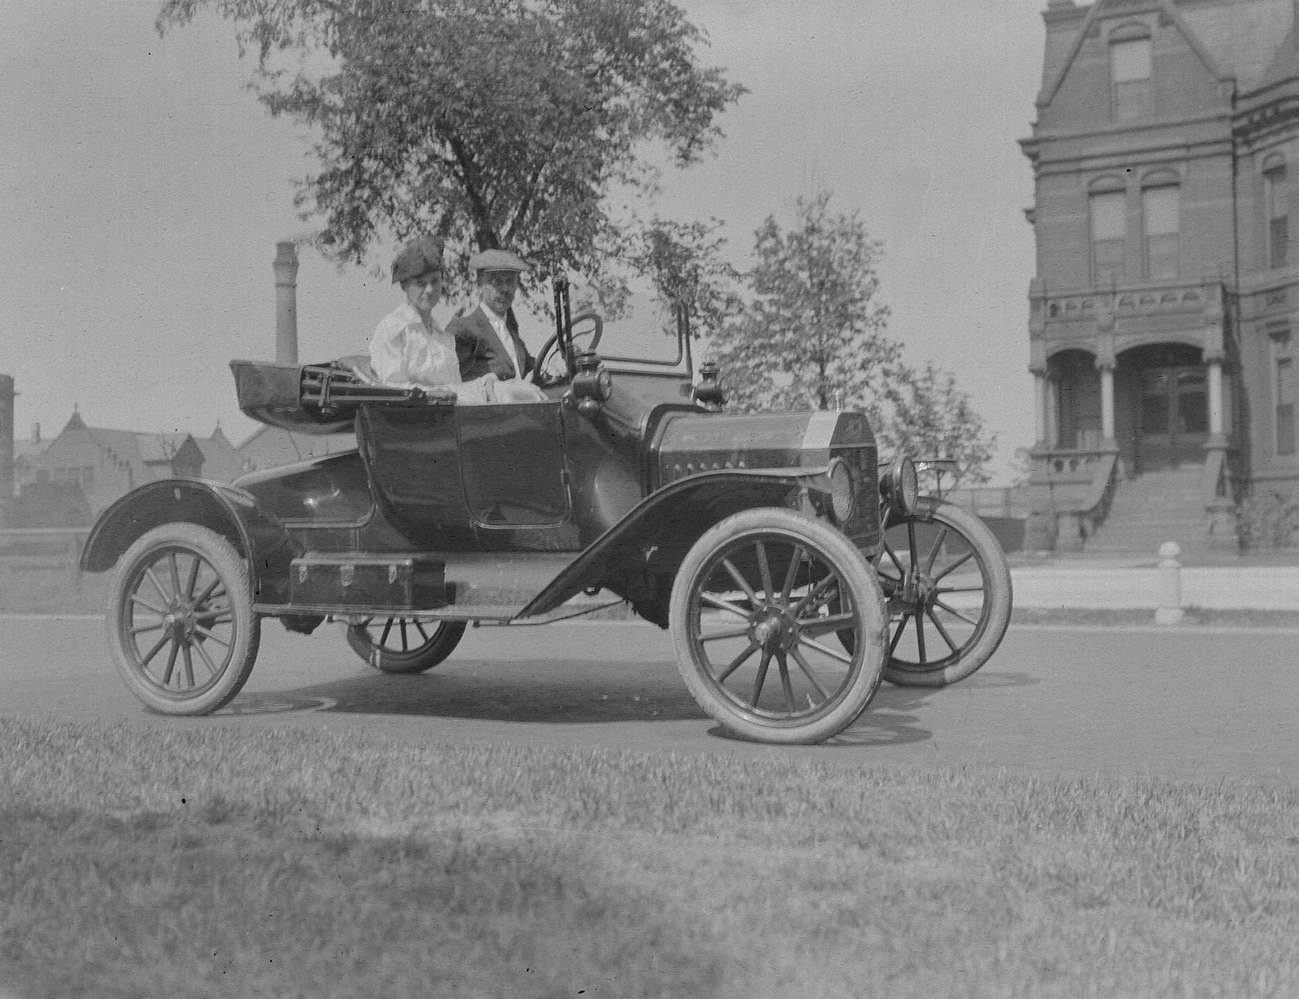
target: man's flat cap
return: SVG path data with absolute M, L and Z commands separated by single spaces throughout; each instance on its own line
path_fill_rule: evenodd
M 428 273 L 443 271 L 443 242 L 432 236 L 422 236 L 406 244 L 395 258 L 392 267 L 392 282 L 397 284 L 420 277 Z
M 488 249 L 477 254 L 469 260 L 469 267 L 473 272 L 490 271 L 504 271 L 525 272 L 529 270 L 528 264 L 520 257 L 509 251 L 497 249 Z

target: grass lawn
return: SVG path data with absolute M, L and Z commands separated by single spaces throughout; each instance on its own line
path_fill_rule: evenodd
M 1299 996 L 1299 788 L 852 769 L 807 751 L 737 758 L 551 748 L 413 747 L 354 733 L 177 726 L 76 725 L 0 718 L 0 991 L 4 999 L 59 997 L 560 997 L 862 997 Z

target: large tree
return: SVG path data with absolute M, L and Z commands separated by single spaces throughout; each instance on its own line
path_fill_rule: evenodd
M 796 200 L 794 224 L 786 230 L 770 215 L 755 233 L 754 266 L 744 275 L 750 297 L 739 317 L 714 335 L 711 341 L 725 372 L 728 395 L 736 408 L 828 408 L 839 405 L 861 407 L 874 414 L 878 408 L 877 384 L 900 358 L 901 346 L 882 335 L 890 310 L 878 301 L 879 281 L 875 268 L 882 246 L 872 239 L 856 214 L 830 214 L 831 193 L 823 190 L 813 196 Z
M 689 310 L 693 335 L 706 337 L 722 327 L 741 307 L 736 283 L 740 280 L 739 271 L 722 256 L 726 240 L 719 232 L 723 224 L 715 219 L 685 223 L 655 218 L 643 231 L 631 250 L 626 269 L 649 278 L 661 301 Z
M 241 51 L 256 50 L 255 88 L 270 111 L 313 126 L 318 170 L 299 181 L 299 206 L 321 226 L 320 243 L 342 259 L 361 261 L 376 239 L 428 231 L 442 235 L 461 251 L 509 245 L 545 266 L 595 273 L 634 237 L 613 214 L 606 196 L 612 191 L 652 196 L 658 179 L 645 154 L 651 145 L 666 146 L 676 167 L 692 165 L 721 136 L 716 120 L 744 91 L 696 58 L 705 37 L 669 0 L 269 0 L 165 0 L 158 18 L 159 31 L 187 23 L 201 10 L 213 10 L 234 23 Z

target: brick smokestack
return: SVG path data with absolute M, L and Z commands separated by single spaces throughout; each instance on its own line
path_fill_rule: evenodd
M 15 477 L 14 404 L 15 394 L 13 377 L 9 375 L 0 375 L 0 528 L 8 528 L 11 524 L 11 515 L 14 495 Z
M 293 365 L 298 364 L 298 346 L 296 280 L 299 264 L 295 244 L 290 241 L 277 242 L 277 252 L 273 263 L 276 291 L 276 360 L 278 364 Z

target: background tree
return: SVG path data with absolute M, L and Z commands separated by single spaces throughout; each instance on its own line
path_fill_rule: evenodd
M 314 127 L 319 170 L 298 181 L 298 202 L 306 217 L 324 222 L 318 242 L 340 259 L 360 262 L 377 239 L 434 231 L 464 257 L 473 250 L 509 245 L 546 268 L 568 268 L 595 275 L 636 236 L 612 217 L 606 195 L 616 188 L 637 197 L 653 195 L 658 176 L 644 155 L 649 144 L 665 145 L 679 168 L 695 163 L 721 135 L 716 119 L 744 90 L 695 58 L 705 36 L 668 0 L 363 0 L 165 0 L 157 21 L 160 32 L 188 22 L 203 8 L 234 21 L 241 51 L 257 50 L 254 86 L 268 110 Z
M 1023 486 L 1029 483 L 1032 473 L 1033 462 L 1032 457 L 1032 450 L 1028 447 L 1022 446 L 1016 448 L 1009 463 L 1008 468 L 1012 475 L 1012 486 Z
M 952 376 L 929 363 L 918 371 L 902 362 L 902 345 L 884 335 L 889 309 L 879 302 L 881 245 L 870 238 L 857 214 L 831 214 L 829 191 L 796 201 L 794 224 L 786 231 L 770 216 L 756 232 L 753 267 L 746 273 L 748 300 L 727 306 L 739 314 L 709 339 L 721 365 L 729 409 L 749 410 L 846 407 L 861 409 L 869 414 L 885 455 L 902 449 L 916 457 L 947 457 L 956 460 L 963 485 L 986 483 L 994 442 L 984 439 L 983 422 Z
M 877 387 L 899 360 L 901 346 L 882 335 L 890 310 L 878 301 L 879 281 L 875 270 L 882 246 L 871 239 L 857 215 L 830 214 L 831 192 L 825 191 L 796 201 L 794 225 L 785 231 L 770 215 L 755 233 L 754 266 L 744 275 L 750 297 L 740 316 L 717 332 L 710 341 L 722 365 L 730 407 L 739 409 L 824 408 L 841 405 L 878 412 Z
M 948 458 L 956 461 L 956 472 L 943 475 L 942 484 L 945 489 L 956 485 L 971 486 L 986 483 L 990 478 L 987 468 L 993 453 L 996 437 L 985 437 L 983 420 L 974 410 L 967 393 L 960 390 L 953 374 L 938 369 L 931 361 L 918 372 L 905 367 L 882 388 L 885 399 L 884 417 L 876 430 L 885 454 L 903 450 L 917 458 Z

